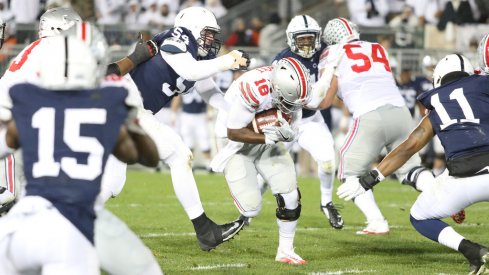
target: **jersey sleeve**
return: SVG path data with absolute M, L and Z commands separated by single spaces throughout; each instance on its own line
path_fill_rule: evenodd
M 255 115 L 255 111 L 251 110 L 244 105 L 239 102 L 235 101 L 231 107 L 228 114 L 228 118 L 226 123 L 226 127 L 229 129 L 240 129 L 246 127 L 253 119 Z
M 240 103 L 244 106 L 249 110 L 253 112 L 255 112 L 258 108 L 260 104 L 259 97 L 258 93 L 253 88 L 252 84 L 249 83 L 249 81 L 243 80 L 238 82 L 239 95 Z

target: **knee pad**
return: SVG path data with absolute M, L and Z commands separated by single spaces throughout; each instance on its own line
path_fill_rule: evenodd
M 418 190 L 418 189 L 416 186 L 417 181 L 419 176 L 422 172 L 427 171 L 430 173 L 429 169 L 426 168 L 422 166 L 415 166 L 417 167 L 413 167 L 406 175 L 402 181 L 402 185 L 403 184 L 409 185 Z
M 164 160 L 165 163 L 171 168 L 172 166 L 179 165 L 185 165 L 191 168 L 192 168 L 193 159 L 193 155 L 191 151 L 187 148 L 183 149 L 179 149 L 181 150 L 176 149 L 174 153 L 171 156 Z
M 333 160 L 328 160 L 330 161 L 318 161 L 318 170 L 319 170 L 327 174 L 333 174 L 335 171 L 335 165 Z
M 300 188 L 297 188 L 298 196 L 297 195 L 297 200 L 298 206 L 294 209 L 290 209 L 286 208 L 286 203 L 283 195 L 281 194 L 275 194 L 276 199 L 278 207 L 277 206 L 276 213 L 276 217 L 281 220 L 286 221 L 295 221 L 300 217 L 301 209 L 301 202 L 300 204 L 301 195 L 299 189 Z

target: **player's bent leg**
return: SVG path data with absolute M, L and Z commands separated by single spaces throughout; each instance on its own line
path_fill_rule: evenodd
M 100 197 L 104 203 L 111 198 L 118 196 L 122 190 L 124 186 L 126 180 L 127 164 L 119 160 L 113 155 L 109 155 L 106 164 L 102 177 L 101 186 Z
M 308 263 L 300 257 L 294 250 L 293 240 L 294 240 L 297 223 L 301 213 L 301 209 L 300 198 L 301 198 L 299 189 L 296 189 L 288 193 L 273 194 L 276 198 L 277 204 L 276 215 L 279 228 L 279 245 L 275 259 L 276 261 L 294 265 L 302 265 Z
M 109 211 L 104 208 L 97 213 L 97 218 L 95 224 L 95 245 L 102 269 L 110 274 L 125 275 L 156 275 L 163 274 L 159 265 L 151 251 L 137 236 L 136 234 L 129 229 L 127 225 Z

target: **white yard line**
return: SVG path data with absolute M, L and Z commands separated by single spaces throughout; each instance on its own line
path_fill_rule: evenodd
M 354 269 L 350 270 L 340 270 L 336 271 L 318 272 L 312 272 L 307 274 L 310 275 L 336 275 L 349 274 L 356 273 L 354 274 L 367 273 L 375 273 L 378 271 L 374 270 L 363 270 Z
M 193 236 L 197 235 L 193 232 L 177 232 L 179 233 L 173 232 L 168 232 L 166 233 L 150 233 L 139 235 L 142 238 L 151 238 L 166 237 L 185 236 Z
M 223 264 L 211 265 L 201 266 L 199 265 L 195 267 L 191 267 L 190 270 L 209 270 L 213 269 L 232 268 L 243 268 L 248 267 L 248 264 L 240 263 L 236 263 L 234 264 Z

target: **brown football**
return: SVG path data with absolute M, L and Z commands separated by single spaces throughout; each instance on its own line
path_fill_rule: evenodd
M 272 108 L 255 114 L 255 116 L 251 123 L 248 126 L 248 128 L 252 129 L 254 132 L 262 134 L 263 133 L 263 129 L 265 126 L 274 125 L 278 124 L 278 119 L 281 117 L 288 121 L 290 124 L 291 120 L 291 116 L 287 114 L 283 113 L 279 110 L 275 108 Z

